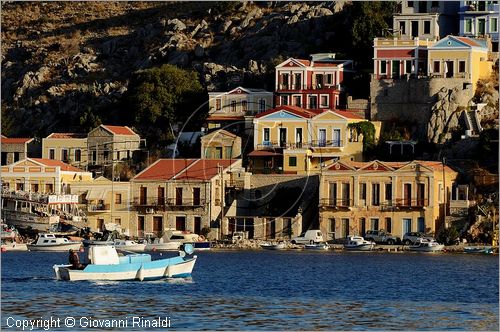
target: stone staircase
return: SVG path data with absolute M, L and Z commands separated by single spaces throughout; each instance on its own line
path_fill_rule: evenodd
M 479 135 L 482 130 L 478 116 L 477 110 L 471 110 L 469 111 L 465 111 L 464 113 L 467 130 L 471 130 L 471 136 L 474 136 Z

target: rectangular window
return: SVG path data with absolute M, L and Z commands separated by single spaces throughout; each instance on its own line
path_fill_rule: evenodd
M 20 153 L 18 152 L 14 152 L 14 162 L 16 162 L 20 160 Z
M 200 234 L 201 230 L 201 217 L 199 216 L 195 216 L 194 219 L 194 233 L 196 234 Z
M 392 221 L 390 217 L 386 217 L 388 218 L 385 218 L 385 230 L 389 233 L 393 232 L 392 231 Z
M 61 155 L 61 159 L 63 162 L 67 162 L 68 160 L 68 151 L 69 150 L 65 149 L 60 150 L 62 151 Z
M 45 193 L 53 193 L 54 191 L 54 189 L 53 184 L 46 184 L 45 187 Z
M 336 206 L 337 204 L 337 183 L 333 182 L 332 182 L 330 183 L 329 184 L 329 193 L 330 205 L 332 206 Z
M 55 159 L 55 149 L 49 149 L 49 159 Z
M 433 66 L 433 72 L 436 73 L 440 73 L 440 61 L 434 61 Z
M 414 4 L 414 2 L 413 1 L 409 1 L 408 0 L 407 5 L 409 8 L 413 8 Z
M 231 101 L 231 112 L 236 112 L 236 105 L 237 105 L 236 101 L 232 100 L 234 101 Z
M 411 74 L 412 72 L 412 61 L 408 60 L 406 60 L 405 63 L 405 71 L 407 74 Z
M 498 32 L 498 18 L 490 18 L 490 33 L 493 32 Z
M 196 206 L 200 206 L 201 204 L 201 188 L 197 187 L 193 188 L 193 205 Z
M 349 219 L 347 218 L 343 218 L 341 219 L 342 227 L 342 237 L 346 238 L 349 234 L 350 229 L 349 224 Z
M 386 183 L 385 186 L 385 197 L 386 201 L 391 201 L 392 199 L 392 183 Z
M 421 206 L 419 207 L 425 206 L 425 184 L 423 183 L 418 183 L 417 186 L 417 206 Z
M 424 34 L 430 34 L 431 32 L 431 21 L 424 21 Z
M 411 183 L 405 183 L 403 186 L 403 206 L 411 206 L 412 200 L 412 187 Z
M 216 110 L 221 110 L 221 108 L 222 102 L 220 98 L 217 98 L 216 101 Z
M 318 102 L 317 98 L 318 99 L 316 95 L 313 95 L 309 96 L 309 108 L 312 109 L 317 109 L 318 107 Z
M 117 151 L 116 158 L 117 160 L 121 160 L 121 156 L 120 151 Z
M 320 103 L 321 101 L 321 108 L 327 108 L 328 106 L 328 96 L 321 96 Z
M 294 76 L 294 89 L 297 90 L 301 90 L 302 88 L 302 74 L 300 73 L 295 73 Z
M 329 221 L 329 234 L 330 238 L 334 240 L 335 238 L 336 227 L 336 223 L 334 218 L 330 218 Z
M 351 206 L 350 201 L 350 183 L 342 183 L 342 206 Z
M 157 193 L 158 205 L 164 205 L 165 203 L 165 188 L 160 186 L 159 186 L 157 190 Z
M 115 224 L 117 225 L 121 225 L 121 218 L 115 218 Z
M 281 105 L 284 106 L 288 105 L 288 96 L 284 95 L 283 96 L 282 95 L 280 99 L 281 101 Z
M 465 73 L 466 62 L 462 60 L 460 62 L 459 60 L 458 72 L 461 73 Z
M 333 74 L 327 74 L 326 77 L 326 84 L 329 85 L 333 85 Z
M 439 1 L 432 1 L 431 3 L 431 7 L 434 8 L 439 8 Z
M 144 231 L 145 223 L 145 217 L 143 216 L 138 216 L 138 224 L 137 222 L 138 231 L 140 232 Z
M 289 161 L 288 163 L 290 167 L 296 167 L 297 165 L 297 157 L 295 156 L 291 156 L 289 157 Z
M 153 219 L 153 232 L 155 232 L 158 236 L 163 230 L 163 217 L 158 216 L 154 216 Z
M 263 143 L 265 144 L 269 144 L 270 142 L 270 128 L 264 128 L 263 131 Z
M 294 105 L 300 107 L 301 107 L 301 96 L 295 96 L 293 97 L 294 101 Z
M 182 205 L 183 203 L 183 189 L 182 187 L 179 187 L 175 188 L 175 201 L 176 205 Z
M 316 83 L 316 89 L 320 89 L 324 87 L 323 80 L 323 76 L 325 75 L 321 74 L 317 74 L 315 75 Z
M 247 112 L 247 102 L 248 101 L 245 100 L 241 101 L 241 105 L 242 109 L 243 112 Z
M 370 221 L 371 226 L 371 230 L 379 230 L 379 219 L 377 218 L 371 218 Z
M 373 183 L 372 186 L 372 205 L 375 206 L 379 206 L 380 204 L 380 184 L 378 183 Z
M 405 21 L 400 21 L 399 24 L 399 30 L 401 35 L 405 35 L 406 33 L 406 28 L 405 30 L 406 26 Z
M 109 151 L 107 150 L 106 149 L 103 153 L 103 157 L 105 161 L 108 160 L 109 156 Z
M 367 189 L 366 183 L 360 183 L 359 186 L 359 198 L 362 202 L 360 203 L 363 205 L 367 204 L 365 203 L 366 199 L 366 187 Z
M 287 89 L 285 90 L 289 89 L 289 74 L 284 73 L 284 74 L 281 75 L 282 89 Z
M 387 61 L 383 60 L 381 61 L 380 62 L 380 74 L 387 74 Z
M 118 193 L 116 194 L 115 195 L 115 204 L 122 204 L 122 195 Z
M 477 32 L 479 36 L 481 36 L 485 34 L 485 22 L 486 22 L 484 18 L 480 18 L 482 19 L 478 19 L 478 27 Z
M 472 19 L 466 19 L 465 22 L 465 27 L 464 29 L 466 33 L 471 33 L 472 31 Z
M 75 161 L 80 162 L 81 160 L 81 149 L 76 149 L 75 152 Z
M 411 36 L 414 37 L 418 37 L 419 35 L 419 22 L 417 21 L 411 21 Z
M 260 99 L 259 102 L 259 112 L 264 112 L 266 109 L 266 100 L 264 99 Z
M 140 190 L 140 204 L 142 205 L 146 205 L 147 201 L 147 187 L 141 187 Z

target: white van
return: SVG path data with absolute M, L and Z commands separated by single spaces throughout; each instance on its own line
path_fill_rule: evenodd
M 324 242 L 323 234 L 322 234 L 321 230 L 308 230 L 300 235 L 299 237 L 292 238 L 291 243 L 294 244 L 310 244 Z

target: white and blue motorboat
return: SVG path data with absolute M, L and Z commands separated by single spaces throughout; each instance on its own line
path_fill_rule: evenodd
M 305 249 L 312 250 L 329 250 L 330 248 L 330 246 L 325 242 L 322 243 L 308 244 L 305 245 Z
M 473 254 L 493 254 L 494 252 L 493 247 L 489 246 L 469 246 L 463 248 L 464 253 Z
M 81 269 L 77 269 L 70 265 L 53 265 L 57 280 L 111 280 L 115 281 L 136 280 L 156 280 L 166 278 L 183 278 L 190 277 L 196 261 L 197 256 L 185 257 L 193 253 L 193 247 L 187 243 L 177 257 L 163 259 L 153 260 L 150 254 L 132 254 L 123 256 L 119 256 L 117 250 L 112 246 L 91 246 L 88 251 L 88 259 L 89 263 Z

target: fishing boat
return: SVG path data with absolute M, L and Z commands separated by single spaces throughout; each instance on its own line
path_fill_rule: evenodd
M 183 242 L 178 241 L 166 241 L 165 242 L 163 238 L 156 238 L 150 243 L 146 243 L 145 249 L 143 250 L 148 251 L 178 251 Z
M 418 238 L 413 245 L 408 246 L 408 250 L 410 251 L 421 252 L 438 252 L 443 251 L 444 247 L 444 245 L 439 243 L 434 240 L 431 240 L 422 238 Z
M 489 246 L 469 246 L 463 248 L 464 253 L 473 254 L 493 254 L 493 247 Z
M 210 250 L 211 248 L 210 242 L 205 240 L 204 237 L 197 234 L 189 231 L 172 230 L 168 230 L 164 237 L 165 242 L 179 242 L 183 244 L 187 243 L 192 244 L 195 251 L 204 250 Z
M 79 250 L 82 245 L 82 242 L 76 241 L 71 241 L 66 238 L 56 238 L 54 234 L 42 233 L 38 235 L 38 237 L 36 241 L 32 243 L 27 245 L 29 251 L 67 251 L 71 249 L 75 250 Z
M 346 250 L 355 251 L 370 251 L 374 248 L 375 244 L 374 242 L 365 240 L 363 237 L 359 236 L 347 236 L 347 241 L 344 245 L 344 249 Z
M 141 252 L 145 250 L 146 244 L 144 243 L 138 243 L 134 241 L 130 240 L 124 240 L 116 239 L 113 244 L 116 249 L 118 249 L 135 252 Z
M 119 256 L 117 250 L 112 246 L 93 246 L 88 249 L 88 263 L 82 270 L 78 269 L 74 269 L 71 265 L 53 265 L 57 280 L 112 280 L 116 281 L 135 280 L 154 280 L 166 278 L 183 278 L 190 277 L 196 261 L 197 255 L 187 259 L 186 255 L 191 255 L 194 248 L 187 243 L 177 257 L 163 259 L 153 260 L 150 254 L 135 254 Z
M 323 242 L 325 243 L 310 244 L 306 244 L 305 247 L 305 249 L 312 250 L 329 250 L 330 248 L 330 247 L 327 243 Z
M 14 191 L 7 189 L 2 189 L 2 195 L 1 218 L 8 224 L 23 229 L 30 229 L 41 232 L 47 232 L 52 227 L 62 221 L 81 224 L 85 222 L 85 216 L 82 211 L 78 208 L 78 195 L 52 195 L 34 192 Z
M 264 243 L 260 245 L 262 249 L 271 250 L 285 250 L 286 248 L 286 246 L 284 242 L 279 242 L 281 243 Z
M 11 242 L 3 242 L 2 240 L 1 246 L 1 248 L 0 246 L 2 252 L 11 251 L 28 251 L 28 249 L 27 244 L 23 243 Z

